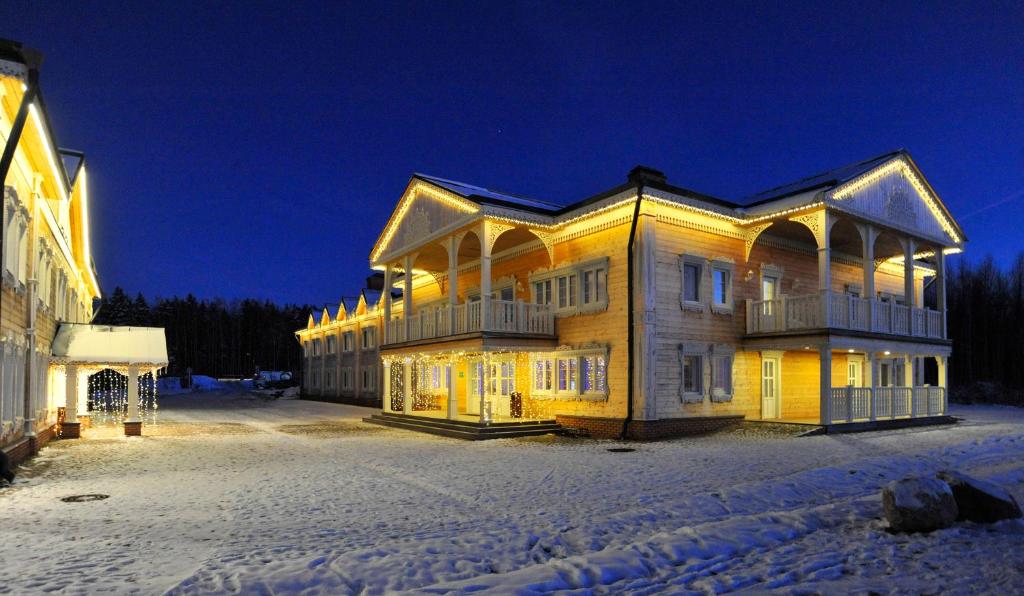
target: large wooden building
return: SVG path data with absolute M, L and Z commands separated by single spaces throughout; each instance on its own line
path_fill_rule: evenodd
M 843 425 L 876 425 L 943 417 L 946 411 L 946 360 L 951 352 L 945 324 L 945 255 L 962 250 L 965 236 L 907 152 L 896 151 L 769 190 L 737 203 L 671 185 L 661 172 L 640 166 L 632 171 L 623 185 L 570 205 L 532 200 L 432 176 L 414 175 L 370 254 L 370 266 L 384 272 L 386 289 L 373 315 L 380 339 L 382 418 L 392 421 L 431 419 L 489 426 L 510 422 L 550 420 L 600 436 L 650 438 L 708 430 L 745 418 L 802 422 L 838 429 Z M 320 354 L 311 344 L 319 324 L 300 334 L 310 363 Z
M 60 323 L 88 323 L 92 317 L 94 300 L 100 293 L 90 251 L 87 170 L 84 154 L 58 149 L 33 64 L 35 54 L 12 42 L 0 41 L 0 131 L 4 139 L 5 170 L 3 195 L 2 280 L 0 296 L 0 444 L 16 461 L 35 451 L 51 438 L 57 419 L 58 408 L 65 405 L 63 370 L 51 366 L 51 346 Z

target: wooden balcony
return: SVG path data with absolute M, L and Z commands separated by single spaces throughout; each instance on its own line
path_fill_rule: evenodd
M 902 306 L 892 302 L 865 298 L 831 292 L 822 292 L 797 296 L 785 296 L 770 300 L 746 300 L 746 331 L 748 335 L 754 335 L 793 332 L 823 329 L 838 329 L 935 339 L 946 339 L 944 328 L 944 313 L 933 309 Z
M 934 386 L 902 387 L 848 387 L 832 387 L 829 393 L 831 422 L 835 424 L 884 420 L 938 416 L 945 415 L 947 408 L 945 388 Z
M 461 304 L 450 304 L 425 310 L 408 318 L 408 328 L 404 317 L 387 321 L 385 332 L 385 345 L 478 333 L 489 333 L 507 335 L 520 335 L 528 337 L 555 337 L 554 315 L 550 306 L 525 302 L 521 300 L 507 301 L 484 297 L 480 300 Z

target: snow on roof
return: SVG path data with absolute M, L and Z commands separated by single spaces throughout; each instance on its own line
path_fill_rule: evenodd
M 901 149 L 836 168 L 775 187 L 747 197 L 743 202 L 745 206 L 749 207 L 801 193 L 813 189 L 837 186 L 858 176 L 905 152 Z
M 362 294 L 368 308 L 372 308 L 378 304 L 383 294 L 383 291 L 369 288 L 362 289 Z
M 163 328 L 143 327 L 128 327 L 62 323 L 52 343 L 52 355 L 57 359 L 65 362 L 79 364 L 135 364 L 162 367 L 168 364 L 166 341 Z
M 414 175 L 446 189 L 468 199 L 490 199 L 534 209 L 553 211 L 561 209 L 563 205 L 553 202 L 535 199 L 494 191 L 481 187 L 461 182 L 428 175 L 420 173 Z

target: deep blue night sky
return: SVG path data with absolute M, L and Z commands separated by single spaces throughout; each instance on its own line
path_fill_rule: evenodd
M 86 151 L 90 165 L 94 251 L 101 282 L 108 293 L 116 285 L 151 296 L 192 293 L 200 297 L 258 297 L 284 301 L 331 303 L 361 288 L 370 249 L 412 172 L 419 171 L 538 198 L 569 202 L 619 184 L 638 162 L 662 169 L 675 184 L 730 199 L 902 146 L 909 150 L 970 237 L 969 258 L 1017 252 L 1024 244 L 1024 9 L 1011 3 L 981 7 L 860 2 L 845 8 L 611 4 L 497 3 L 323 3 L 235 3 L 215 8 L 199 2 L 137 3 L 41 2 L 5 1 L 0 8 L 1 33 L 46 53 L 41 81 L 60 145 Z

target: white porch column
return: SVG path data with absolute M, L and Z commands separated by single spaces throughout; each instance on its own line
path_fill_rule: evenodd
M 870 299 L 875 299 L 874 260 L 874 251 L 875 243 L 878 235 L 878 231 L 873 225 L 857 223 L 856 226 L 861 237 L 862 243 L 863 292 L 862 297 Z
M 67 364 L 65 368 L 65 422 L 78 423 L 77 413 L 78 399 L 78 366 L 73 364 Z
M 392 298 L 391 293 L 393 281 L 393 266 L 389 263 L 385 265 L 384 276 L 384 295 L 383 316 L 384 320 L 383 333 L 383 339 L 382 343 L 388 343 L 393 340 L 389 336 L 390 325 L 392 305 Z
M 412 271 L 413 259 L 412 255 L 407 255 L 404 260 L 403 293 L 403 316 L 405 332 L 405 341 L 409 341 L 411 337 L 410 333 L 411 329 L 411 319 L 413 311 L 412 292 Z
M 391 360 L 383 360 L 383 377 L 381 385 L 382 389 L 381 398 L 382 412 L 391 412 L 391 395 L 390 391 L 391 377 L 390 372 L 391 364 Z
M 491 224 L 485 218 L 480 225 L 480 242 L 481 246 L 480 265 L 480 285 L 481 307 L 481 330 L 488 330 L 490 326 L 491 272 L 491 242 L 489 236 L 489 229 Z
M 449 322 L 450 328 L 449 332 L 453 335 L 457 332 L 456 308 L 458 301 L 458 244 L 459 238 L 453 236 L 448 239 L 448 284 L 449 306 Z
M 906 354 L 904 357 L 904 379 L 903 377 L 904 386 L 909 387 L 914 387 L 914 367 L 915 359 L 912 355 Z
M 909 388 L 907 392 L 909 402 L 907 405 L 907 409 L 911 417 L 916 417 L 919 413 L 915 411 L 914 388 L 914 357 L 906 353 L 903 358 L 904 379 L 903 380 L 904 386 Z
M 821 314 L 825 318 L 822 322 L 827 328 L 831 323 L 831 302 L 829 298 L 831 290 L 830 241 L 831 230 L 836 221 L 835 216 L 823 207 L 818 211 L 797 216 L 789 219 L 807 227 L 813 235 L 817 244 L 818 258 L 818 287 L 822 300 Z
M 948 395 L 948 382 L 947 357 L 943 356 L 936 356 L 935 358 L 937 366 L 937 383 L 938 387 L 942 388 L 942 399 L 941 414 L 947 414 Z
M 820 424 L 827 425 L 831 423 L 832 419 L 831 407 L 832 365 L 832 354 L 830 345 L 826 344 L 819 349 L 820 371 Z
M 942 247 L 937 247 L 935 253 L 934 259 L 936 271 L 935 281 L 936 293 L 936 308 L 941 314 L 941 337 L 946 338 L 947 323 L 946 322 L 946 287 L 945 258 Z
M 488 404 L 487 397 L 490 385 L 490 360 L 489 353 L 483 351 L 482 358 L 482 368 L 480 376 L 482 383 L 482 387 L 480 393 L 480 420 L 481 424 L 489 424 L 492 420 L 486 408 Z
M 132 366 L 128 367 L 127 396 L 128 406 L 126 423 L 140 422 L 138 409 L 139 387 L 138 389 L 139 373 L 138 367 Z
M 875 309 L 874 304 L 876 297 L 874 273 L 874 249 L 879 230 L 869 224 L 859 223 L 855 225 L 862 239 L 862 259 L 863 281 L 862 297 L 869 300 L 867 312 L 868 317 L 867 330 L 874 330 Z
M 870 388 L 870 420 L 875 420 L 877 416 L 877 397 L 878 361 L 876 354 L 873 350 L 868 350 L 866 354 L 864 386 Z
M 408 361 L 403 361 L 403 413 L 407 415 L 411 414 L 413 410 L 412 409 L 413 389 L 411 381 L 412 381 L 412 369 L 413 363 Z
M 916 249 L 916 243 L 913 238 L 905 238 L 900 241 L 904 251 L 904 300 L 907 307 L 916 307 L 916 295 L 914 279 L 914 256 Z
M 451 358 L 446 366 L 446 372 L 448 392 L 447 399 L 447 417 L 450 421 L 456 419 L 458 412 L 458 407 L 456 383 L 455 358 Z

